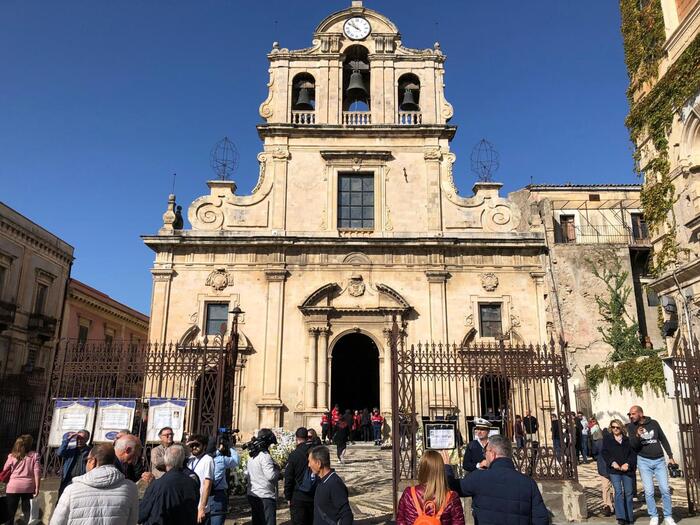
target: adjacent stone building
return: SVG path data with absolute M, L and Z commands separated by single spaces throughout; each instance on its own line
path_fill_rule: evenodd
M 46 384 L 61 319 L 66 287 L 73 259 L 73 247 L 3 203 L 0 203 L 0 443 L 6 447 L 19 432 L 37 434 Z
M 82 343 L 110 344 L 117 341 L 137 344 L 148 341 L 148 327 L 149 317 L 115 300 L 106 294 L 72 278 L 68 284 L 68 291 L 61 330 L 61 339 L 75 340 Z

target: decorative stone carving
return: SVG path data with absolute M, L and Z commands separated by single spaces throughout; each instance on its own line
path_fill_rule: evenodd
M 467 315 L 465 319 L 465 325 L 468 327 L 472 327 L 474 326 L 474 322 L 473 313 L 471 313 Z
M 511 303 L 510 312 L 510 323 L 511 329 L 515 328 L 519 328 L 521 325 L 521 321 L 520 317 L 515 310 L 514 306 Z
M 348 285 L 348 292 L 351 296 L 355 297 L 359 297 L 364 294 L 366 289 L 365 284 L 361 275 L 354 274 L 350 279 L 350 283 Z
M 272 157 L 275 159 L 286 160 L 290 158 L 290 154 L 287 148 L 280 146 L 278 146 L 271 151 Z
M 424 159 L 427 160 L 436 160 L 438 161 L 442 159 L 442 154 L 439 148 L 436 148 L 429 150 L 424 153 Z
M 175 212 L 176 202 L 176 197 L 174 194 L 170 194 L 168 198 L 168 204 L 165 212 L 162 217 L 163 221 L 163 225 L 161 229 L 162 233 L 170 232 L 174 232 L 174 225 L 176 221 L 177 217 Z
M 257 159 L 259 163 L 259 175 L 258 180 L 256 185 L 253 189 L 251 193 L 255 194 L 262 185 L 265 178 L 266 166 L 267 157 L 264 152 L 258 153 Z
M 269 71 L 270 76 L 270 80 L 267 84 L 269 91 L 268 95 L 265 101 L 260 105 L 259 109 L 259 113 L 262 118 L 267 119 L 273 116 L 272 102 L 273 96 L 273 91 L 272 87 L 274 84 L 274 72 L 271 68 Z M 273 43 L 273 52 L 278 51 L 280 46 L 275 42 L 277 45 L 277 49 Z
M 206 285 L 212 287 L 215 291 L 220 292 L 229 286 L 233 286 L 233 278 L 231 274 L 224 268 L 217 268 L 209 274 L 206 280 Z
M 492 292 L 495 291 L 499 284 L 499 280 L 497 276 L 493 273 L 485 273 L 481 275 L 481 284 L 483 289 L 488 292 Z

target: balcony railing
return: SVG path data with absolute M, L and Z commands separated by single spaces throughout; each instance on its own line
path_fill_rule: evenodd
M 650 246 L 651 242 L 648 231 L 646 227 L 633 229 L 625 225 L 585 225 L 573 226 L 566 224 L 559 224 L 555 230 L 555 242 L 559 244 L 618 244 L 640 246 Z
M 15 316 L 17 305 L 15 304 L 3 301 L 0 301 L 0 332 L 6 329 L 14 323 Z
M 293 110 L 291 116 L 291 123 L 297 125 L 311 125 L 315 124 L 315 111 L 305 111 Z
M 48 340 L 54 337 L 57 323 L 56 319 L 42 314 L 35 313 L 30 314 L 27 327 L 30 333 L 40 340 Z
M 400 111 L 398 114 L 398 125 L 418 125 L 422 124 L 422 113 L 418 111 Z
M 344 111 L 342 117 L 342 121 L 343 125 L 348 126 L 366 126 L 371 125 L 371 112 L 358 112 Z

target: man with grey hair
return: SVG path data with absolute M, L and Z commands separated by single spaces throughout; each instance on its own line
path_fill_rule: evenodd
M 483 525 L 509 523 L 529 523 L 533 525 L 547 525 L 550 521 L 549 512 L 545 506 L 537 484 L 530 478 L 517 471 L 512 460 L 512 446 L 510 440 L 500 435 L 494 435 L 489 438 L 485 451 L 486 469 L 474 471 L 462 479 L 455 479 L 447 451 L 443 452 L 449 486 L 462 497 L 472 497 L 472 510 L 475 522 Z
M 129 480 L 136 482 L 142 479 L 150 483 L 150 479 L 146 479 L 151 475 L 146 470 L 144 463 L 141 457 L 142 447 L 139 438 L 131 434 L 127 431 L 121 430 L 118 434 L 114 442 L 114 447 L 117 458 L 115 465 L 125 476 Z
M 199 492 L 199 484 L 184 472 L 183 467 L 186 457 L 186 452 L 182 445 L 173 444 L 164 451 L 164 460 L 166 473 L 148 486 L 139 508 L 139 523 L 145 525 L 192 525 L 197 523 Z

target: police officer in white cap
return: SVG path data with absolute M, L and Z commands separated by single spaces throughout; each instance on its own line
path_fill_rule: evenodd
M 489 434 L 492 429 L 491 423 L 487 420 L 482 418 L 476 417 L 474 419 L 476 434 L 476 439 L 469 442 L 465 450 L 463 461 L 463 467 L 465 471 L 470 472 L 479 469 L 484 469 L 488 467 L 488 463 L 485 459 L 485 450 L 488 443 Z

